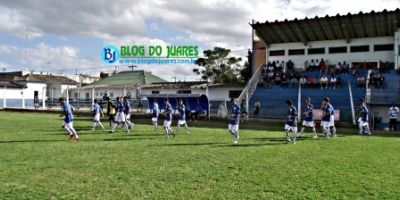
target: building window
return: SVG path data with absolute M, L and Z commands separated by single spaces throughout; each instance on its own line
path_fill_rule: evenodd
M 160 94 L 160 91 L 151 91 L 151 94 Z
M 377 45 L 374 45 L 374 51 L 393 51 L 394 49 L 394 44 L 381 44 Z
M 240 95 L 242 91 L 243 90 L 230 90 L 229 93 L 229 98 L 238 98 Z
M 95 93 L 96 98 L 99 94 L 100 93 Z
M 369 52 L 369 45 L 364 45 L 360 46 L 351 46 L 350 48 L 350 52 L 354 53 L 361 52 Z
M 309 55 L 316 54 L 325 54 L 325 48 L 310 48 L 309 47 L 308 52 Z
M 77 99 L 78 97 L 78 93 L 74 93 L 74 98 Z
M 329 48 L 329 52 L 330 54 L 341 53 L 347 53 L 347 47 L 345 46 L 341 47 L 331 47 Z
M 191 94 L 191 90 L 179 90 L 178 89 L 177 94 Z
M 114 97 L 114 95 L 111 91 L 110 96 L 110 97 Z
M 103 93 L 100 93 L 100 97 L 103 97 Z
M 273 51 L 269 51 L 269 55 L 272 56 L 284 56 L 285 54 L 285 50 L 271 50 Z
M 89 99 L 90 97 L 90 93 L 87 92 L 85 95 L 86 99 Z
M 305 49 L 289 49 L 288 54 L 289 55 L 304 55 L 305 53 Z

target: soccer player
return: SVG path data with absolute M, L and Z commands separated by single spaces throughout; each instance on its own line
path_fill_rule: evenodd
M 122 125 L 123 126 L 126 133 L 129 133 L 129 130 L 127 124 L 125 122 L 126 117 L 124 112 L 125 110 L 123 102 L 123 98 L 117 97 L 116 100 L 116 113 L 117 113 L 115 117 L 115 122 L 112 126 L 110 133 L 114 133 L 116 128 L 118 125 Z
M 131 129 L 134 124 L 130 121 L 131 117 L 131 107 L 129 102 L 126 96 L 124 96 L 123 99 L 124 110 L 125 118 L 125 122 L 129 130 Z
M 396 106 L 397 105 L 393 103 L 389 109 L 389 119 L 390 117 L 389 126 L 389 130 L 392 131 L 396 131 L 397 127 L 397 121 L 398 115 L 399 117 L 400 109 Z
M 330 102 L 328 104 L 330 107 L 331 113 L 330 126 L 330 130 L 333 132 L 329 134 L 333 135 L 333 137 L 334 137 L 338 136 L 336 134 L 336 130 L 334 116 L 334 108 Z
M 300 137 L 303 137 L 303 135 L 305 128 L 310 127 L 308 128 L 312 128 L 313 133 L 313 137 L 314 139 L 318 137 L 317 136 L 314 122 L 313 117 L 313 105 L 311 102 L 311 98 L 309 97 L 308 96 L 305 100 L 305 104 L 304 114 L 304 119 L 302 125 L 301 131 L 300 133 Z
M 78 141 L 79 139 L 79 137 L 76 131 L 73 127 L 73 109 L 71 105 L 67 103 L 66 102 L 65 98 L 61 97 L 59 100 L 60 105 L 61 104 L 63 112 L 61 115 L 61 116 L 65 116 L 63 128 L 67 131 L 69 135 L 69 139 L 72 140 Z
M 154 131 L 157 131 L 158 129 L 158 119 L 160 111 L 159 109 L 158 100 L 156 99 L 154 99 L 152 111 L 152 122 L 154 126 Z
M 111 128 L 113 126 L 111 125 L 115 122 L 116 108 L 115 104 L 113 103 L 111 99 L 108 99 L 107 114 L 109 117 L 109 124 Z
M 359 132 L 360 135 L 364 134 L 371 135 L 370 129 L 369 126 L 369 111 L 366 105 L 365 100 L 366 99 L 362 98 L 360 100 L 360 106 L 358 114 Z
M 322 101 L 322 119 L 321 123 L 323 130 L 323 136 L 324 134 L 326 138 L 329 138 L 330 132 L 330 128 L 332 124 L 331 123 L 332 113 L 334 112 L 333 108 L 334 107 L 330 105 L 330 101 L 328 97 L 324 97 Z
M 172 118 L 172 114 L 173 110 L 171 104 L 170 104 L 168 99 L 166 97 L 164 100 L 164 110 L 163 114 L 165 117 L 163 126 L 165 133 L 165 138 L 168 139 L 170 134 L 173 134 L 171 135 L 175 136 L 174 130 L 171 127 Z
M 293 105 L 291 100 L 287 100 L 286 102 L 288 110 L 286 115 L 285 128 L 284 126 L 286 138 L 286 143 L 290 143 L 291 141 L 289 135 L 289 131 L 291 130 L 293 134 L 293 144 L 296 144 L 297 125 L 297 110 Z
M 240 107 L 237 103 L 237 100 L 234 98 L 231 99 L 232 107 L 230 121 L 229 125 L 228 126 L 228 130 L 234 137 L 234 144 L 237 144 L 239 139 L 239 129 Z
M 99 104 L 98 103 L 97 99 L 94 99 L 94 103 L 91 109 L 94 118 L 93 119 L 94 121 L 92 130 L 96 130 L 95 129 L 98 123 L 102 128 L 103 130 L 104 128 L 103 124 L 102 124 L 100 119 L 102 112 L 102 111 Z
M 190 134 L 188 124 L 187 126 L 186 117 L 186 111 L 185 106 L 182 99 L 179 99 L 178 102 L 177 110 L 179 111 L 179 114 L 177 126 L 175 132 L 177 134 L 179 130 L 179 128 L 183 125 L 185 128 L 186 134 Z

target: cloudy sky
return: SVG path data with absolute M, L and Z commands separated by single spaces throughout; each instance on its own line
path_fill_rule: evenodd
M 110 43 L 119 44 L 172 44 L 176 45 L 185 44 L 198 45 L 202 50 L 216 46 L 230 48 L 238 56 L 245 56 L 251 40 L 249 23 L 253 19 L 259 22 L 319 16 L 364 12 L 386 10 L 393 10 L 400 6 L 400 0 L 247 0 L 205 0 L 201 1 L 163 0 L 72 0 L 68 1 L 60 0 L 0 0 L 0 67 L 1 71 L 26 70 L 43 71 L 56 73 L 60 72 L 74 74 L 77 68 L 78 73 L 87 73 L 97 75 L 102 71 L 109 72 L 113 70 L 111 66 L 103 64 L 100 58 L 100 52 L 103 46 Z M 140 65 L 140 69 L 148 70 L 168 80 L 175 78 L 192 80 L 199 79 L 191 73 L 194 66 L 188 65 Z

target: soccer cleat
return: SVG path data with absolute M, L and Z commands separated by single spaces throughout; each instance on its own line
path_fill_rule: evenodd
M 114 133 L 114 131 L 109 131 L 110 134 Z
M 74 139 L 74 135 L 69 135 L 69 140 L 73 140 Z
M 315 139 L 319 136 L 315 135 L 314 134 L 313 139 Z
M 233 144 L 238 144 L 238 140 L 234 140 Z
M 189 131 L 185 131 L 187 132 L 185 133 L 189 135 L 191 133 Z

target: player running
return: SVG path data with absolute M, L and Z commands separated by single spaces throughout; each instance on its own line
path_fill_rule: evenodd
M 293 134 L 293 144 L 296 144 L 297 125 L 297 110 L 293 105 L 291 100 L 287 100 L 286 103 L 288 108 L 286 116 L 285 127 L 284 126 L 286 138 L 286 143 L 290 143 L 291 141 L 290 137 L 289 136 L 289 131 L 291 130 Z
M 131 121 L 131 107 L 129 102 L 126 96 L 124 96 L 123 99 L 124 110 L 125 118 L 125 122 L 129 130 L 133 127 L 134 123 L 132 122 Z
M 313 105 L 311 102 L 311 98 L 309 97 L 308 96 L 305 100 L 305 104 L 304 115 L 304 119 L 303 119 L 301 131 L 299 136 L 300 138 L 304 136 L 303 135 L 305 128 L 310 127 L 308 128 L 312 128 L 313 136 L 314 139 L 317 138 L 317 137 L 314 120 L 313 115 Z
M 332 117 L 334 112 L 333 107 L 329 102 L 330 102 L 329 98 L 328 97 L 324 97 L 322 101 L 322 108 L 321 106 L 322 112 L 322 119 L 321 123 L 323 130 L 323 135 L 327 138 L 329 138 L 330 134 L 330 127 L 333 125 L 334 128 L 334 124 L 332 124 Z M 334 133 L 334 136 L 336 136 L 336 130 Z
M 163 114 L 165 117 L 163 126 L 165 133 L 165 139 L 168 139 L 170 134 L 172 134 L 175 138 L 175 134 L 174 131 L 171 127 L 172 118 L 172 114 L 173 110 L 171 104 L 170 104 L 168 99 L 166 98 L 165 97 L 164 102 L 165 105 Z
M 60 116 L 65 116 L 63 128 L 67 131 L 69 135 L 69 139 L 72 140 L 78 141 L 79 139 L 79 137 L 76 131 L 73 127 L 73 109 L 71 105 L 67 103 L 66 102 L 65 98 L 61 97 L 59 100 L 60 105 L 61 104 L 63 112 Z
M 240 107 L 237 103 L 237 100 L 234 98 L 231 99 L 232 107 L 230 121 L 229 125 L 228 126 L 228 130 L 234 137 L 234 144 L 237 144 L 239 139 L 239 129 L 240 111 Z
M 179 130 L 179 128 L 183 125 L 185 128 L 186 134 L 190 134 L 188 124 L 187 126 L 186 117 L 186 111 L 185 106 L 182 99 L 179 99 L 178 102 L 177 110 L 179 111 L 179 114 L 177 126 L 175 132 L 177 134 Z
M 126 133 L 129 133 L 129 130 L 127 124 L 125 122 L 126 117 L 124 112 L 125 110 L 123 102 L 123 98 L 117 97 L 116 100 L 116 111 L 117 113 L 115 117 L 115 122 L 112 126 L 112 131 L 111 129 L 110 133 L 114 133 L 116 128 L 118 125 L 122 125 L 123 126 Z
M 360 101 L 360 108 L 359 108 L 357 117 L 359 125 L 359 134 L 362 135 L 364 134 L 371 135 L 370 129 L 369 126 L 369 111 L 365 103 L 365 99 L 363 98 L 361 98 Z
M 154 126 L 154 131 L 157 131 L 158 129 L 158 119 L 160 111 L 159 109 L 158 100 L 156 99 L 154 99 L 152 111 L 151 110 L 152 114 L 152 119 L 151 119 Z
M 102 128 L 103 130 L 104 128 L 103 124 L 102 124 L 100 119 L 101 117 L 102 114 L 103 116 L 103 111 L 101 109 L 100 105 L 98 103 L 97 99 L 94 99 L 94 103 L 91 109 L 91 110 L 93 114 L 93 121 L 94 121 L 92 130 L 94 131 L 96 128 L 96 127 L 98 123 Z

